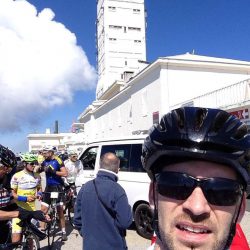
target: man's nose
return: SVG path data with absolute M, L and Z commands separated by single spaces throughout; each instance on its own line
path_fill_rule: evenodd
M 210 204 L 208 202 L 205 197 L 201 188 L 200 187 L 196 187 L 193 191 L 192 193 L 185 201 L 182 205 L 184 210 L 191 215 L 196 216 L 208 216 L 211 210 Z

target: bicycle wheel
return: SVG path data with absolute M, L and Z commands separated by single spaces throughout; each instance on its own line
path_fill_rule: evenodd
M 51 248 L 53 247 L 54 240 L 56 232 L 56 219 L 54 216 L 53 219 L 48 225 L 47 231 L 48 243 L 48 247 Z
M 20 249 L 27 250 L 38 250 L 40 249 L 40 245 L 38 237 L 34 234 L 31 233 L 29 234 L 24 238 L 23 247 Z

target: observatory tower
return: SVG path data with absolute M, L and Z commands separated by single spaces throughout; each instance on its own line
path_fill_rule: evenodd
M 119 85 L 120 86 L 131 78 L 132 76 L 145 67 L 146 55 L 146 40 L 145 42 L 146 17 L 144 4 L 144 0 L 98 0 L 97 3 L 96 39 L 97 47 L 97 57 L 98 81 L 96 91 L 96 99 L 98 100 L 107 99 L 107 92 L 110 88 L 114 88 Z

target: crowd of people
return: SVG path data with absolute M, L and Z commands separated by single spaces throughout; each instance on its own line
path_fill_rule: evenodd
M 153 250 L 224 250 L 249 249 L 247 242 L 239 225 L 246 209 L 247 186 L 250 179 L 250 137 L 246 125 L 233 115 L 218 109 L 184 107 L 172 111 L 162 117 L 160 123 L 151 128 L 142 148 L 142 163 L 151 180 L 149 188 L 149 201 L 154 213 L 154 228 L 156 235 L 156 241 Z M 20 240 L 22 230 L 18 224 L 21 219 L 35 218 L 42 222 L 50 220 L 46 215 L 51 201 L 49 193 L 55 191 L 63 193 L 65 186 L 73 185 L 77 176 L 83 167 L 75 151 L 69 152 L 68 159 L 63 160 L 55 154 L 55 148 L 51 146 L 44 147 L 39 157 L 29 153 L 21 155 L 23 170 L 15 173 L 16 159 L 12 151 L 0 144 L 0 243 L 11 241 L 16 242 Z M 132 224 L 132 212 L 124 189 L 117 183 L 120 161 L 114 153 L 108 152 L 101 156 L 100 167 L 96 178 L 84 184 L 78 194 L 75 206 L 74 224 L 83 238 L 83 250 L 118 250 L 127 249 L 126 238 L 126 229 Z M 57 201 L 61 233 L 61 240 L 66 241 L 65 217 L 63 212 L 64 196 L 60 195 Z M 46 179 L 45 193 L 42 193 L 40 173 L 45 171 Z M 41 201 L 41 210 L 35 211 L 35 200 Z M 12 218 L 12 237 L 9 237 L 10 229 L 8 223 Z M 41 229 L 45 228 L 41 222 Z
M 76 177 L 82 169 L 81 163 L 77 158 L 77 152 L 73 150 L 68 152 L 68 158 L 64 163 L 62 159 L 55 154 L 56 148 L 52 146 L 45 146 L 37 155 L 30 153 L 20 154 L 21 160 L 18 167 L 15 154 L 11 150 L 0 144 L 0 232 L 1 230 L 0 244 L 20 242 L 22 234 L 22 228 L 20 225 L 20 220 L 29 219 L 29 220 L 33 218 L 40 221 L 40 230 L 45 230 L 45 225 L 50 219 L 47 213 L 50 202 L 50 193 L 54 191 L 64 192 L 64 187 L 68 185 L 73 185 Z M 59 216 L 62 242 L 67 240 L 65 225 L 65 219 L 63 211 L 64 200 L 64 196 L 60 195 L 57 201 L 57 208 Z M 46 180 L 46 186 L 43 194 L 40 172 L 45 172 Z M 41 210 L 36 210 L 36 200 L 41 202 Z

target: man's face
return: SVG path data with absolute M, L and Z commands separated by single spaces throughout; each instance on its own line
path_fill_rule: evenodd
M 70 154 L 70 160 L 74 162 L 78 161 L 77 160 L 77 155 L 76 154 L 72 154 L 71 156 Z
M 50 151 L 44 150 L 43 153 L 44 158 L 47 160 L 52 159 L 53 153 L 54 155 L 53 151 Z
M 163 196 L 156 192 L 155 197 L 158 210 L 159 229 L 162 240 L 162 249 L 173 250 L 186 250 L 190 249 L 203 250 L 221 250 L 225 246 L 228 236 L 231 223 L 239 202 L 235 205 L 229 206 L 222 206 L 212 205 L 207 201 L 201 188 L 197 186 L 186 200 L 177 200 Z M 191 176 L 198 178 L 220 177 L 235 180 L 236 176 L 235 172 L 227 166 L 210 162 L 198 161 L 190 161 L 167 166 L 161 171 L 168 171 L 185 173 Z M 152 184 L 150 193 L 152 194 Z
M 27 171 L 28 170 L 30 172 L 34 172 L 34 169 L 36 165 L 37 167 L 37 163 L 33 162 L 30 163 L 26 162 L 25 165 L 26 163 L 25 167 Z

